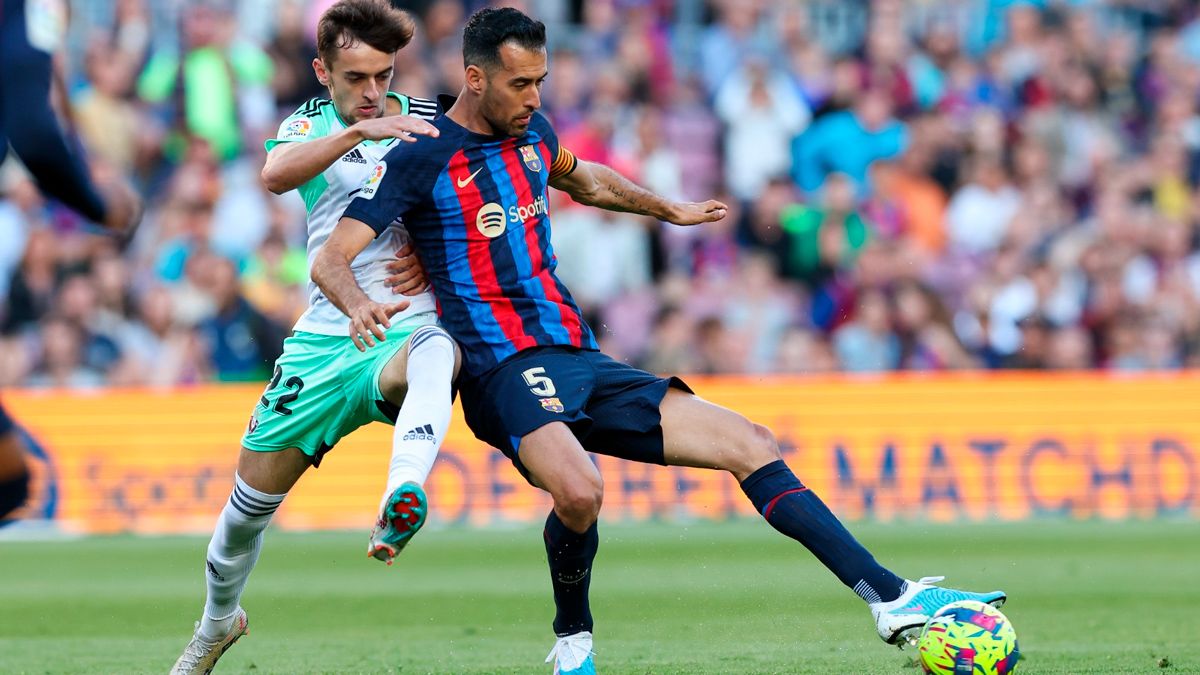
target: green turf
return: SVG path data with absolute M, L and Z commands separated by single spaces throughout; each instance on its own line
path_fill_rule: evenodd
M 365 557 L 365 533 L 271 534 L 244 601 L 252 632 L 223 657 L 217 673 L 549 673 L 540 662 L 552 644 L 549 626 L 552 606 L 538 530 L 424 532 L 391 569 Z M 864 607 L 799 547 L 756 520 L 739 522 L 605 526 L 593 586 L 593 610 L 598 620 L 597 663 L 602 673 L 919 673 L 909 654 L 881 644 Z M 1012 596 L 1006 611 L 1018 631 L 1026 673 L 1200 672 L 1196 610 L 1200 603 L 1200 523 L 1049 523 L 980 526 L 911 524 L 857 526 L 858 535 L 892 568 L 909 576 L 945 573 L 954 584 L 984 590 L 1002 586 Z M 186 642 L 202 603 L 202 557 L 206 539 L 114 537 L 64 542 L 0 542 L 0 673 L 165 673 Z

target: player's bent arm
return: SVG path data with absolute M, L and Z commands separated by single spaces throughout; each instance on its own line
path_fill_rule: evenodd
M 552 186 L 569 194 L 575 200 L 583 204 L 613 211 L 619 211 L 651 216 L 659 220 L 682 225 L 691 225 L 719 220 L 725 216 L 727 206 L 714 200 L 699 203 L 671 201 L 632 182 L 608 166 L 580 160 L 574 170 L 551 179 Z
M 276 194 L 282 194 L 300 186 L 322 173 L 341 157 L 363 140 L 351 127 L 321 138 L 305 142 L 287 142 L 278 144 L 269 151 L 260 177 L 267 189 Z
M 341 157 L 360 143 L 367 140 L 377 141 L 393 138 L 409 141 L 415 140 L 414 135 L 438 136 L 438 130 L 427 122 L 411 115 L 392 115 L 386 117 L 362 120 L 340 131 L 311 141 L 279 143 L 269 151 L 261 176 L 266 187 L 275 194 L 280 194 L 296 188 L 321 174 Z
M 358 284 L 351 269 L 351 262 L 369 245 L 376 235 L 371 227 L 355 219 L 342 217 L 316 256 L 310 273 L 313 281 L 338 309 L 350 318 L 349 335 L 360 351 L 375 344 L 372 336 L 380 341 L 385 340 L 384 329 L 390 328 L 390 317 L 408 306 L 408 301 L 385 304 L 373 302 Z

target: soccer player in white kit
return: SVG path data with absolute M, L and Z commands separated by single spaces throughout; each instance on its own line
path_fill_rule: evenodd
M 412 259 L 405 231 L 395 222 L 353 260 L 354 277 L 369 299 L 344 315 L 311 283 L 308 309 L 297 322 L 243 436 L 234 489 L 219 518 L 206 555 L 207 596 L 203 617 L 171 673 L 206 673 L 247 628 L 246 614 L 238 602 L 260 552 L 264 529 L 290 489 L 309 466 L 316 466 L 340 438 L 372 420 L 395 424 L 388 479 L 377 522 L 369 542 L 368 554 L 389 564 L 426 520 L 427 504 L 423 488 L 449 424 L 458 348 L 437 322 L 434 302 L 428 289 L 398 301 L 396 284 L 408 285 L 413 263 L 389 270 L 398 257 Z M 323 14 L 318 25 L 318 56 L 312 62 L 317 79 L 330 91 L 330 99 L 312 99 L 281 123 L 277 137 L 266 142 L 268 155 L 261 177 L 272 192 L 300 191 L 307 210 L 309 266 L 357 190 L 377 178 L 370 173 L 395 144 L 413 140 L 413 134 L 438 134 L 427 121 L 438 114 L 436 102 L 389 93 L 395 55 L 412 38 L 412 19 L 381 0 L 340 0 Z

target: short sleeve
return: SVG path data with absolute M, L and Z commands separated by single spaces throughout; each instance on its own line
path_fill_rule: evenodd
M 284 120 L 280 125 L 275 137 L 264 142 L 264 147 L 268 152 L 281 143 L 298 142 L 304 142 L 325 136 L 328 132 L 328 125 L 324 117 L 320 112 L 320 99 L 313 99 Z
M 415 151 L 416 144 L 405 143 L 394 148 L 373 169 L 360 186 L 351 192 L 352 200 L 342 216 L 361 221 L 371 227 L 378 235 L 388 228 L 395 220 L 405 215 L 426 200 L 437 173 L 430 160 Z

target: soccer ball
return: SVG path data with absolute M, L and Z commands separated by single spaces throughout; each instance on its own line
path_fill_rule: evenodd
M 997 609 L 983 602 L 969 600 L 946 604 L 924 626 L 917 642 L 921 664 L 925 673 L 937 675 L 1004 675 L 1015 672 L 1019 656 L 1016 634 L 1009 619 Z

